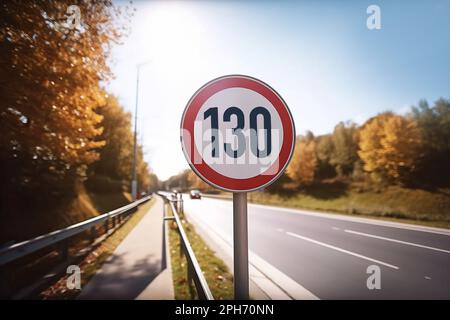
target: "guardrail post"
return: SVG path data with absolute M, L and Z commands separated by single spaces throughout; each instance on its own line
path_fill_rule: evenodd
M 69 244 L 68 240 L 64 240 L 59 243 L 59 249 L 62 261 L 67 261 L 69 257 Z
M 166 217 L 166 202 L 167 201 L 163 200 L 163 217 Z
M 11 274 L 7 271 L 7 267 L 1 265 L 0 270 L 0 299 L 10 299 L 11 287 L 12 280 L 11 279 Z
M 187 266 L 187 281 L 189 290 L 192 298 L 198 297 L 200 299 L 214 300 L 214 298 L 208 286 L 208 285 L 199 265 L 182 224 L 177 207 L 180 202 L 171 197 L 160 194 L 164 200 L 164 204 L 168 204 L 172 213 L 172 217 L 165 217 L 164 220 L 174 220 L 177 228 L 180 244 L 179 243 L 180 259 L 183 259 L 183 255 L 185 257 Z M 166 214 L 166 209 L 164 205 L 164 215 Z M 196 291 L 197 295 L 194 295 Z
M 94 226 L 90 228 L 90 240 L 92 244 L 95 240 L 96 236 L 96 230 L 95 226 Z
M 105 234 L 107 234 L 109 230 L 109 219 L 106 219 L 104 223 Z
M 184 250 L 182 238 L 179 230 L 179 226 L 177 225 L 179 235 L 180 249 L 179 247 L 180 255 L 180 259 L 182 259 L 184 255 L 184 251 L 182 250 Z
M 190 263 L 187 258 L 187 282 L 190 293 L 192 298 L 194 297 L 195 291 L 194 293 L 192 282 L 193 282 L 192 273 L 192 268 Z

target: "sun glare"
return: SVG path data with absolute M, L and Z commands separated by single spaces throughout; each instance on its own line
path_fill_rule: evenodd
M 192 65 L 192 62 L 200 60 L 201 46 L 201 40 L 204 36 L 204 31 L 201 24 L 193 12 L 182 3 L 161 3 L 156 7 L 149 9 L 145 24 L 151 36 L 150 42 L 152 55 L 152 58 L 165 65 L 166 68 L 171 66 L 178 69 L 183 65 Z

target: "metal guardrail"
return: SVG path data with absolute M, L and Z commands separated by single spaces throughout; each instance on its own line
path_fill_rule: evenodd
M 174 220 L 177 226 L 177 228 L 180 238 L 180 252 L 186 257 L 187 263 L 187 268 L 188 286 L 193 282 L 195 286 L 199 299 L 206 300 L 215 300 L 210 290 L 202 271 L 193 251 L 183 227 L 178 213 L 179 211 L 183 212 L 183 201 L 181 197 L 177 197 L 177 200 L 170 199 L 170 196 L 167 196 L 161 193 L 157 193 L 161 196 L 169 203 L 173 216 L 174 217 L 165 217 L 164 220 Z
M 109 220 L 112 219 L 114 227 L 116 224 L 116 219 L 121 220 L 123 215 L 128 213 L 133 209 L 137 207 L 141 204 L 151 199 L 151 195 L 150 195 L 117 209 L 101 215 L 73 225 L 66 228 L 54 231 L 44 235 L 39 236 L 35 238 L 11 245 L 7 247 L 0 249 L 0 267 L 8 263 L 33 253 L 39 250 L 56 244 L 63 241 L 67 242 L 61 247 L 63 255 L 67 255 L 68 247 L 68 239 L 92 228 L 103 222 L 106 233 L 109 228 Z

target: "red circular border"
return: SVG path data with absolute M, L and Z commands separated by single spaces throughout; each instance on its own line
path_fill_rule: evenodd
M 251 191 L 266 186 L 275 180 L 286 167 L 291 157 L 294 148 L 295 138 L 295 130 L 293 120 L 289 110 L 286 104 L 282 99 L 270 86 L 259 80 L 251 77 L 240 75 L 232 75 L 218 78 L 211 81 L 200 88 L 193 96 L 188 103 L 182 116 L 181 128 L 188 131 L 191 139 L 190 143 L 191 149 L 189 153 L 186 149 L 183 134 L 181 136 L 182 147 L 189 164 L 199 175 L 203 179 L 207 182 L 217 187 L 227 191 L 238 192 Z M 283 143 L 277 161 L 266 172 L 273 169 L 276 164 L 279 167 L 275 174 L 261 174 L 254 177 L 243 179 L 237 179 L 228 177 L 221 174 L 214 170 L 202 160 L 200 164 L 195 164 L 193 160 L 195 154 L 199 159 L 199 154 L 194 142 L 194 122 L 201 107 L 207 99 L 216 93 L 225 89 L 236 87 L 245 88 L 257 92 L 270 101 L 279 114 L 283 128 Z

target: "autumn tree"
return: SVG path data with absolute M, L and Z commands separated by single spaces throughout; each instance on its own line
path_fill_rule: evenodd
M 142 145 L 138 145 L 137 154 L 136 165 L 136 169 L 138 188 L 138 192 L 147 192 L 149 189 L 151 181 L 150 170 L 149 164 L 145 161 L 144 157 L 144 153 Z
M 106 101 L 97 111 L 103 118 L 100 124 L 104 130 L 98 139 L 105 142 L 105 146 L 98 150 L 99 156 L 99 160 L 90 165 L 90 183 L 95 185 L 95 181 L 108 180 L 110 184 L 114 184 L 114 180 L 122 184 L 125 189 L 129 191 L 132 177 L 132 162 L 134 150 L 134 139 L 131 121 L 131 114 L 125 111 L 119 103 L 116 97 L 105 93 Z M 147 191 L 152 184 L 153 189 L 157 188 L 154 178 L 150 174 L 150 169 L 144 158 L 142 146 L 138 144 L 136 168 L 138 181 L 138 189 L 142 191 Z M 104 189 L 108 189 L 107 185 Z
M 73 184 L 74 179 L 85 176 L 87 166 L 100 158 L 97 150 L 105 144 L 97 138 L 102 132 L 101 122 L 103 117 L 94 111 L 104 103 L 105 97 L 99 85 L 99 81 L 106 81 L 112 76 L 107 64 L 111 44 L 118 40 L 121 30 L 115 25 L 114 20 L 118 13 L 112 5 L 112 1 L 40 1 L 34 0 L 25 2 L 12 0 L 4 2 L 0 5 L 0 103 L 0 145 L 1 177 L 4 184 L 9 185 L 1 194 L 24 194 L 36 191 L 48 190 L 56 194 L 66 194 Z M 81 15 L 79 26 L 66 22 L 68 6 L 76 5 Z
M 123 110 L 115 96 L 108 95 L 105 104 L 100 107 L 98 112 L 102 117 L 101 125 L 103 129 L 103 133 L 99 137 L 100 140 L 105 141 L 105 146 L 98 150 L 100 161 L 95 162 L 91 167 L 92 174 L 97 175 L 109 176 L 114 179 L 130 183 L 131 177 L 133 150 L 133 135 L 131 121 L 131 114 Z
M 389 112 L 378 115 L 365 123 L 360 133 L 359 151 L 358 153 L 364 163 L 364 169 L 371 174 L 372 178 L 376 181 L 408 182 L 416 168 L 421 156 L 422 145 L 423 141 L 421 132 L 415 120 L 409 117 L 404 117 Z
M 18 233 L 6 235 L 13 221 L 18 221 L 21 229 L 35 229 L 36 220 L 52 221 L 66 212 L 55 210 L 69 203 L 77 193 L 76 189 L 86 177 L 87 167 L 99 159 L 99 149 L 106 143 L 98 137 L 102 132 L 102 116 L 96 112 L 105 102 L 105 95 L 99 84 L 110 80 L 111 74 L 107 62 L 112 44 L 118 41 L 123 30 L 117 19 L 122 15 L 112 4 L 111 0 L 88 1 L 76 0 L 44 1 L 32 0 L 28 1 L 10 0 L 0 3 L 0 135 L 0 213 L 1 238 L 15 237 Z M 70 20 L 69 15 L 80 13 L 79 18 Z M 53 208 L 54 216 L 48 213 Z
M 157 175 L 153 173 L 150 173 L 149 176 L 149 184 L 148 191 L 151 192 L 156 192 L 162 188 L 161 183 Z
M 310 140 L 302 139 L 301 137 L 297 139 L 294 153 L 290 163 L 286 171 L 287 175 L 295 182 L 299 184 L 304 186 L 312 184 L 314 182 L 315 172 L 317 164 L 316 147 L 316 141 L 309 139 Z
M 189 173 L 192 171 L 189 169 L 185 169 L 187 170 L 184 170 L 178 174 L 170 177 L 170 178 L 165 181 L 165 188 L 168 189 L 177 189 L 184 190 L 190 186 L 189 177 Z
M 191 189 L 198 189 L 203 191 L 207 190 L 212 189 L 212 187 L 201 179 L 194 171 L 190 170 L 188 174 L 188 181 Z

